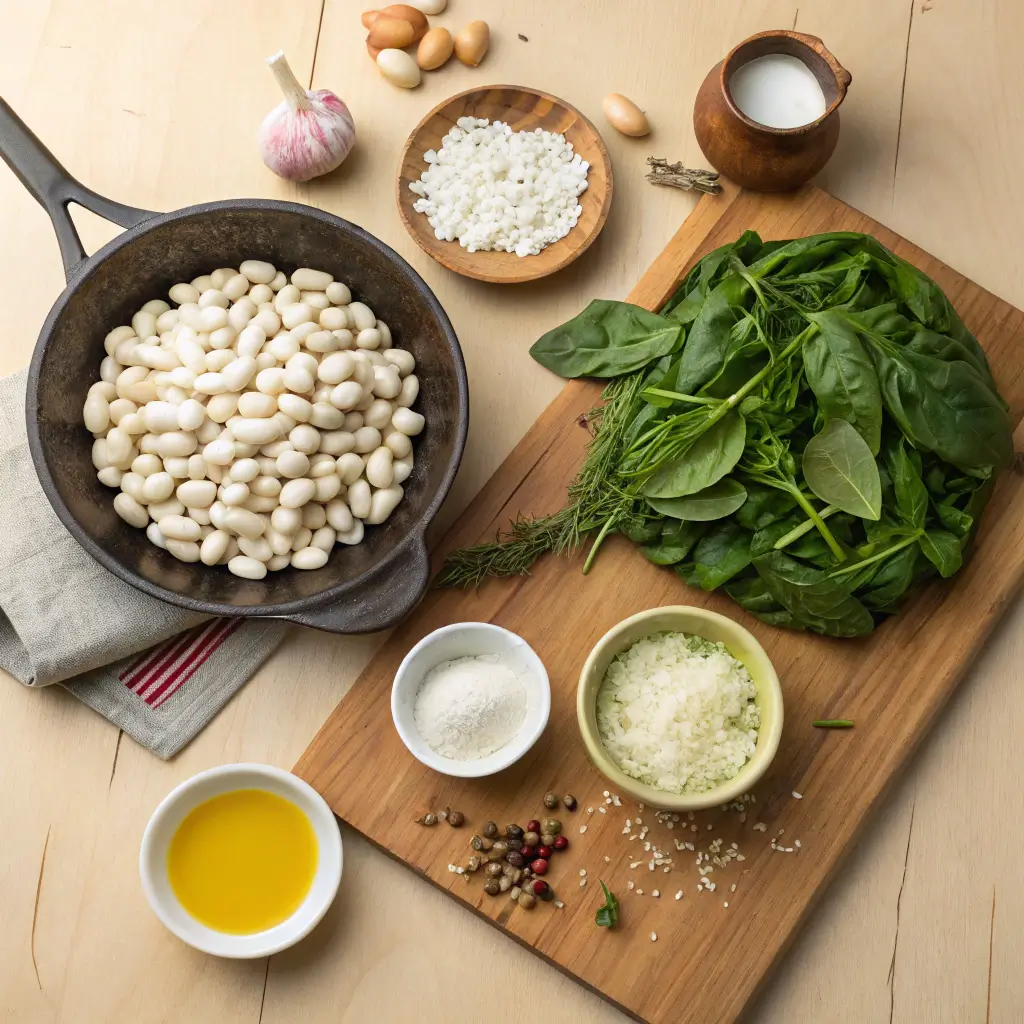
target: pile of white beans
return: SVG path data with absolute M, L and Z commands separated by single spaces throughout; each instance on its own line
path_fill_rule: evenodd
M 399 503 L 413 464 L 412 437 L 423 431 L 424 417 L 412 409 L 420 389 L 412 353 L 393 346 L 389 327 L 328 273 L 301 267 L 290 278 L 267 262 L 247 259 L 238 269 L 224 268 L 168 289 L 173 304 L 155 298 L 106 336 L 99 381 L 90 387 L 83 414 L 86 428 L 93 433 L 92 459 L 101 483 L 120 490 L 112 504 L 120 517 L 134 527 L 145 528 L 150 541 L 185 562 L 224 565 L 237 576 L 255 580 L 288 566 L 309 570 L 323 566 L 335 544 L 358 545 L 367 525 L 383 524 Z

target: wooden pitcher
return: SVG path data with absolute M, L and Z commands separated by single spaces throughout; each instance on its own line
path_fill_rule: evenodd
M 723 61 L 711 69 L 698 91 L 694 109 L 694 125 L 697 141 L 709 162 L 720 172 L 742 186 L 759 191 L 778 191 L 796 188 L 806 182 L 825 166 L 837 144 L 840 125 L 838 108 L 845 98 L 852 77 L 816 36 L 786 30 L 770 30 L 753 35 L 736 46 Z M 729 81 L 738 68 L 759 57 L 779 53 L 794 56 L 809 68 L 823 91 L 826 107 L 824 114 L 808 124 L 786 129 L 774 128 L 751 120 L 736 107 L 729 89 Z

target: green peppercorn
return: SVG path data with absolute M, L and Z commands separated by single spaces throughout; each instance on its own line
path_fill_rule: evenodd
M 556 835 L 560 834 L 562 830 L 562 824 L 559 819 L 549 818 L 544 820 L 542 824 L 543 832 L 547 834 Z
M 503 861 L 505 854 L 492 849 L 486 853 L 486 858 L 488 862 L 493 863 Z
M 521 868 L 525 862 L 522 853 L 513 850 L 508 852 L 506 859 L 509 864 L 516 868 Z
M 553 846 L 555 837 L 554 834 L 545 832 L 540 835 L 540 846 Z
M 490 862 L 485 869 L 487 875 L 491 877 L 496 877 L 502 875 L 502 866 L 500 862 Z
M 524 831 L 521 827 L 516 824 L 508 824 L 505 829 L 505 834 L 508 839 L 522 839 Z
M 572 794 L 565 794 L 562 799 L 563 804 L 568 811 L 575 811 L 577 807 L 577 800 Z
M 488 895 L 495 896 L 499 894 L 500 888 L 498 881 L 496 879 L 490 878 L 484 884 L 483 889 Z
M 492 821 L 488 821 L 483 828 L 483 836 L 493 840 L 498 836 L 499 832 L 497 824 Z
M 544 795 L 543 802 L 546 808 L 551 809 L 556 809 L 559 805 L 559 798 L 557 794 L 549 791 Z
M 474 835 L 470 842 L 472 849 L 479 851 L 484 849 L 482 836 Z
M 540 835 L 536 832 L 525 832 L 523 838 L 524 844 L 533 847 L 535 847 L 540 844 Z
M 536 904 L 536 897 L 524 890 L 519 897 L 517 904 L 525 910 L 530 910 L 534 908 Z

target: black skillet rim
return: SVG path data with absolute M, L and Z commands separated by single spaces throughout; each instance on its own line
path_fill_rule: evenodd
M 235 617 L 283 617 L 326 608 L 387 571 L 406 551 L 423 542 L 426 531 L 451 489 L 461 461 L 468 431 L 469 407 L 468 379 L 464 358 L 453 326 L 436 296 L 416 270 L 395 250 L 359 226 L 313 206 L 285 201 L 252 198 L 206 202 L 151 217 L 124 231 L 91 255 L 78 267 L 51 308 L 40 330 L 29 368 L 26 395 L 26 422 L 30 454 L 42 489 L 58 518 L 89 555 L 120 579 L 155 598 L 198 613 Z M 276 604 L 242 606 L 202 600 L 168 590 L 130 571 L 95 542 L 72 515 L 57 490 L 44 455 L 38 427 L 38 383 L 43 357 L 55 324 L 78 286 L 94 273 L 108 256 L 153 229 L 201 214 L 237 210 L 276 210 L 294 213 L 321 221 L 326 226 L 354 233 L 401 269 L 437 318 L 455 361 L 458 398 L 458 425 L 454 446 L 442 481 L 417 525 L 378 563 L 352 579 L 309 597 Z

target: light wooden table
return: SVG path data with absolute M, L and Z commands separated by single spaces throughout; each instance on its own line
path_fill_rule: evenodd
M 463 507 L 560 386 L 525 355 L 535 337 L 597 296 L 622 297 L 693 206 L 691 197 L 644 183 L 644 158 L 651 153 L 702 165 L 690 128 L 691 101 L 704 74 L 739 39 L 759 29 L 793 26 L 820 35 L 854 74 L 840 144 L 821 184 L 1009 300 L 1024 305 L 1021 100 L 1023 26 L 1019 0 L 458 0 L 439 21 L 453 29 L 482 16 L 492 25 L 492 52 L 476 71 L 453 63 L 407 94 L 382 82 L 364 53 L 357 0 L 0 0 L 0 91 L 75 174 L 100 193 L 160 211 L 209 199 L 252 195 L 299 199 L 352 219 L 394 246 L 420 270 L 450 313 L 466 353 L 474 404 L 470 442 L 446 517 Z M 445 1022 L 501 1015 L 571 1024 L 625 1019 L 347 832 L 345 879 L 326 922 L 299 948 L 258 962 L 222 962 L 191 951 L 163 930 L 145 904 L 135 868 L 140 834 L 153 807 L 176 782 L 212 764 L 250 759 L 290 767 L 378 643 L 296 630 L 265 668 L 175 761 L 163 764 L 58 688 L 33 693 L 8 680 L 0 684 L 0 1012 L 2 1021 Z M 760 1022 L 1016 1022 L 1024 1018 L 1021 752 L 1024 717 L 1024 607 L 1016 607 L 996 636 L 751 1015 Z M 602 238 L 576 266 L 538 285 L 504 290 L 456 278 L 423 256 L 400 227 L 391 186 L 400 144 L 422 114 L 450 92 L 496 82 L 530 85 L 564 97 L 600 123 L 601 96 L 620 90 L 647 108 L 655 133 L 641 142 L 606 133 L 616 171 L 616 201 Z M 260 118 L 280 98 L 262 59 L 283 46 L 299 78 L 334 89 L 350 104 L 360 144 L 340 173 L 317 185 L 296 187 L 275 179 L 260 163 L 254 137 Z M 47 308 L 63 286 L 57 247 L 41 210 L 0 165 L 0 373 L 25 365 Z M 92 249 L 114 230 L 85 214 L 78 220 Z

